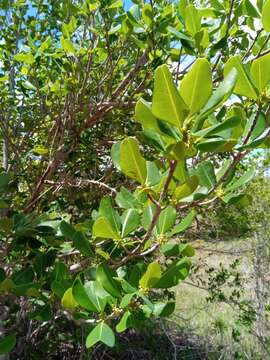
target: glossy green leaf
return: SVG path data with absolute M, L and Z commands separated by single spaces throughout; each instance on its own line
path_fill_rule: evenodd
M 197 137 L 202 137 L 206 138 L 211 137 L 214 135 L 216 135 L 221 136 L 224 131 L 229 129 L 233 129 L 240 124 L 241 120 L 239 117 L 238 117 L 232 116 L 234 117 L 231 117 L 222 122 L 199 131 L 194 133 L 193 135 Z
M 244 173 L 241 177 L 236 180 L 234 180 L 226 186 L 226 191 L 233 191 L 240 187 L 241 187 L 247 183 L 253 178 L 255 173 L 255 169 L 253 168 Z
M 162 210 L 157 223 L 157 230 L 158 234 L 164 234 L 171 230 L 171 229 L 174 225 L 176 218 L 176 211 L 174 207 L 170 206 L 169 206 Z
M 177 256 L 182 255 L 184 256 L 191 257 L 195 255 L 195 251 L 193 247 L 189 244 L 163 244 L 160 249 L 162 253 L 166 256 Z
M 201 186 L 205 186 L 206 188 L 210 189 L 214 187 L 216 183 L 216 180 L 214 168 L 213 164 L 209 161 L 205 161 L 201 163 L 200 163 L 197 168 L 196 171 L 196 175 L 197 175 L 199 179 L 199 183 Z
M 151 223 L 156 210 L 156 206 L 153 204 L 149 204 L 148 206 L 144 208 L 142 219 L 142 223 L 143 227 L 147 230 L 149 227 Z
M 86 347 L 89 348 L 95 345 L 96 343 L 101 342 L 110 347 L 113 347 L 115 344 L 115 337 L 114 333 L 110 327 L 103 321 L 101 321 L 89 334 L 87 337 L 86 342 Z
M 131 317 L 131 313 L 130 311 L 126 311 L 123 315 L 119 322 L 116 326 L 116 331 L 119 333 L 124 332 L 128 327 L 132 326 Z
M 78 304 L 85 309 L 89 311 L 97 312 L 100 310 L 99 309 L 94 302 L 95 301 L 93 293 L 89 287 L 86 289 L 84 285 L 79 277 L 77 277 L 74 282 L 72 288 L 72 294 L 77 303 Z
M 234 92 L 240 95 L 245 96 L 252 99 L 257 99 L 258 95 L 258 92 L 250 76 L 241 61 L 241 60 L 240 56 L 234 56 L 229 59 L 225 65 L 224 70 L 224 77 L 226 77 L 234 67 L 237 70 L 238 76 L 236 84 L 234 90 Z
M 188 275 L 190 266 L 190 262 L 191 261 L 186 258 L 181 258 L 183 259 L 177 260 L 170 265 L 169 265 L 167 269 L 162 275 L 158 282 L 155 284 L 155 288 L 164 288 L 166 289 L 175 286 L 179 283 L 180 280 L 184 280 Z
M 231 71 L 220 84 L 201 111 L 198 116 L 195 123 L 194 130 L 195 131 L 197 131 L 201 129 L 203 125 L 205 118 L 209 116 L 210 114 L 214 112 L 214 110 L 220 106 L 229 98 L 232 93 L 236 83 L 237 79 L 237 71 L 236 69 L 232 69 Z
M 201 21 L 199 13 L 195 7 L 194 5 L 188 5 L 185 10 L 185 23 L 187 31 L 193 36 L 201 29 Z
M 269 17 L 270 11 L 270 0 L 266 0 L 266 1 L 263 7 L 262 12 L 262 22 L 264 29 L 268 32 L 270 32 L 270 15 Z
M 155 73 L 154 88 L 152 110 L 154 116 L 171 124 L 177 126 L 175 127 L 181 128 L 186 116 L 188 112 L 188 108 L 179 94 L 175 84 L 174 83 L 170 71 L 166 65 L 162 65 L 157 68 Z
M 125 139 L 121 142 L 120 149 L 120 167 L 124 174 L 142 184 L 145 184 L 147 174 L 146 161 L 141 155 L 139 149 L 138 141 L 134 138 L 129 137 Z
M 179 200 L 186 197 L 190 195 L 195 191 L 199 184 L 199 181 L 197 176 L 193 176 L 189 178 L 188 178 L 185 183 L 175 188 L 175 198 Z
M 121 217 L 122 224 L 122 228 L 121 237 L 124 237 L 135 230 L 136 230 L 140 223 L 140 217 L 137 211 L 133 209 L 129 209 L 125 211 Z
M 262 56 L 257 59 L 254 60 L 251 65 L 251 75 L 254 80 L 254 81 L 260 92 L 261 94 L 265 89 L 266 85 L 270 82 L 270 54 L 265 54 L 267 55 Z M 269 19 L 270 17 L 270 12 L 269 13 Z M 269 5 L 269 9 L 270 11 L 270 6 Z M 269 3 L 270 5 L 270 0 Z
M 136 208 L 140 207 L 139 206 L 139 204 L 135 197 L 125 188 L 121 186 L 120 190 L 121 191 L 117 193 L 115 200 L 118 206 L 125 209 Z
M 190 227 L 196 215 L 196 211 L 194 210 L 192 210 L 185 218 L 181 220 L 181 222 L 174 227 L 170 233 L 170 236 L 172 236 L 179 233 L 183 232 Z
M 160 279 L 161 275 L 161 268 L 159 264 L 155 262 L 153 262 L 149 264 L 146 271 L 140 280 L 139 285 L 140 283 L 141 288 L 146 289 L 154 287 L 157 281 Z
M 112 201 L 110 196 L 105 196 L 101 199 L 99 207 L 99 214 L 103 217 L 107 219 L 114 231 L 116 231 L 118 233 L 120 232 L 121 222 L 120 217 L 116 210 L 114 209 L 112 205 Z
M 113 278 L 118 276 L 117 275 L 115 271 L 114 271 L 110 268 L 104 263 L 98 266 L 96 273 L 96 277 L 98 281 L 101 285 L 108 293 L 114 297 L 118 298 L 121 297 L 121 288 L 119 284 L 119 283 Z
M 12 351 L 16 344 L 16 334 L 9 334 L 11 335 L 4 336 L 4 337 L 0 339 L 0 355 L 4 355 L 7 354 Z
M 35 61 L 35 60 L 34 56 L 30 53 L 19 53 L 15 55 L 14 56 L 14 60 L 21 62 L 23 62 L 30 65 L 34 63 Z
M 161 176 L 158 169 L 157 165 L 153 162 L 147 161 L 147 172 L 146 185 L 149 186 L 153 186 L 160 182 L 161 178 Z
M 160 132 L 156 117 L 152 114 L 151 108 L 151 104 L 150 104 L 143 99 L 141 99 L 136 103 L 135 110 L 135 120 L 141 123 L 143 128 L 144 129 L 148 129 L 153 130 L 157 132 Z
M 112 227 L 108 220 L 104 217 L 100 217 L 93 223 L 92 233 L 94 237 L 99 237 L 117 240 L 120 240 L 120 236 Z
M 185 102 L 188 106 L 190 110 L 190 114 L 197 112 L 205 105 L 212 93 L 212 81 L 211 68 L 210 64 L 207 59 L 198 58 L 181 82 L 180 87 L 180 94 Z
M 62 306 L 70 310 L 74 310 L 78 305 L 78 304 L 72 293 L 72 288 L 68 288 L 65 292 L 61 300 Z
M 202 153 L 205 152 L 212 152 L 217 153 L 231 151 L 237 143 L 237 140 L 233 139 L 230 139 L 226 140 L 219 138 L 212 138 L 214 139 L 209 139 L 196 145 L 196 146 Z
M 60 42 L 61 45 L 64 51 L 70 55 L 76 54 L 75 53 L 76 51 L 74 45 L 71 40 L 67 39 L 63 37 L 61 37 Z

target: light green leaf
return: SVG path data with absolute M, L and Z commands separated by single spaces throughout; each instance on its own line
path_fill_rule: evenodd
M 117 193 L 115 200 L 118 206 L 125 209 L 136 208 L 140 205 L 139 204 L 137 200 L 135 198 L 126 188 L 122 187 L 120 188 L 120 192 Z
M 195 7 L 196 6 L 190 5 L 188 5 L 185 10 L 185 23 L 187 31 L 193 36 L 201 29 L 201 21 L 199 13 Z
M 61 45 L 64 51 L 69 54 L 74 55 L 76 51 L 74 46 L 72 42 L 70 42 L 72 41 L 63 37 L 61 37 L 60 42 Z
M 142 219 L 142 224 L 146 231 L 148 229 L 151 223 L 156 210 L 156 206 L 154 204 L 150 204 L 145 207 L 144 209 Z
M 89 348 L 95 345 L 96 343 L 101 342 L 110 347 L 113 347 L 115 344 L 115 337 L 114 333 L 110 327 L 103 321 L 102 321 L 91 331 L 87 337 L 86 342 L 86 347 Z
M 258 95 L 258 92 L 252 80 L 244 66 L 241 61 L 241 60 L 240 56 L 234 56 L 229 59 L 225 65 L 224 70 L 224 77 L 226 77 L 234 67 L 237 70 L 238 76 L 236 84 L 234 90 L 234 92 L 240 95 L 245 96 L 252 99 L 257 99 Z
M 112 227 L 108 221 L 105 217 L 100 217 L 93 223 L 92 233 L 94 237 L 99 237 L 117 240 L 120 240 L 120 236 Z
M 134 138 L 129 137 L 125 139 L 121 142 L 120 149 L 120 167 L 124 174 L 133 179 L 143 184 L 145 183 L 147 174 L 146 161 L 141 155 L 139 149 L 138 141 Z
M 120 232 L 121 222 L 120 216 L 119 215 L 112 205 L 112 201 L 110 196 L 104 196 L 101 200 L 99 207 L 99 214 L 107 219 L 111 226 L 112 226 L 113 230 L 117 232 L 118 233 Z
M 187 179 L 185 183 L 175 188 L 175 196 L 177 200 L 179 200 L 186 197 L 190 195 L 195 191 L 199 184 L 198 177 L 196 176 L 191 176 L 191 177 Z
M 130 322 L 131 313 L 130 311 L 126 311 L 123 315 L 121 319 L 117 325 L 116 326 L 116 331 L 119 333 L 124 332 L 127 328 L 131 326 L 131 320 Z
M 168 232 L 174 225 L 176 218 L 176 211 L 174 207 L 170 206 L 169 206 L 163 210 L 162 211 L 159 217 L 157 225 L 157 232 L 160 234 L 164 234 Z
M 155 262 L 153 262 L 149 264 L 146 271 L 139 281 L 141 288 L 146 289 L 154 287 L 155 283 L 160 279 L 161 275 L 161 268 L 159 264 Z
M 210 114 L 214 112 L 214 110 L 224 103 L 230 96 L 232 93 L 236 83 L 237 79 L 237 71 L 236 69 L 232 69 L 230 73 L 228 74 L 215 91 L 201 111 L 198 116 L 195 123 L 193 131 L 197 131 L 202 128 L 204 121 Z
M 160 131 L 156 117 L 152 114 L 151 108 L 151 104 L 150 104 L 143 99 L 141 99 L 136 103 L 135 112 L 135 119 L 136 121 L 141 123 L 143 129 L 148 129 L 153 130 L 159 133 L 160 133 Z
M 189 107 L 191 115 L 198 111 L 204 106 L 211 95 L 212 91 L 212 83 L 211 68 L 210 64 L 207 59 L 200 58 L 202 59 L 197 59 L 190 70 L 185 76 L 181 82 L 180 87 L 180 94 L 185 102 Z
M 0 355 L 4 355 L 7 354 L 12 351 L 16 344 L 16 334 L 11 334 L 9 335 L 4 337 L 0 339 Z
M 255 82 L 258 88 L 261 93 L 265 90 L 266 85 L 270 82 L 270 54 L 265 54 L 267 55 L 262 56 L 257 59 L 254 60 L 251 65 L 251 75 Z M 269 7 L 269 19 L 270 17 L 270 6 Z M 270 0 L 269 3 L 270 4 Z
M 174 125 L 180 129 L 186 116 L 189 110 L 178 92 L 171 75 L 167 65 L 162 65 L 157 68 L 155 73 L 154 88 L 152 110 L 153 114 L 157 117 Z
M 133 209 L 129 209 L 125 211 L 121 217 L 122 225 L 122 230 L 121 237 L 125 237 L 126 236 L 130 233 L 134 231 L 138 226 L 140 222 L 140 217 L 137 211 Z
M 262 22 L 264 29 L 268 32 L 270 32 L 270 0 L 267 0 L 264 5 L 262 11 Z
M 72 288 L 70 286 L 65 292 L 61 300 L 62 306 L 68 309 L 73 310 L 78 306 L 78 304 L 76 300 L 73 296 L 72 292 Z
M 146 185 L 149 186 L 153 186 L 159 183 L 161 179 L 161 176 L 158 169 L 157 165 L 153 162 L 147 161 L 147 174 Z
M 239 125 L 241 123 L 241 119 L 238 117 L 235 116 L 231 117 L 222 122 L 204 129 L 197 132 L 193 133 L 194 136 L 199 137 L 211 137 L 214 135 L 218 135 L 221 133 L 225 130 L 232 129 Z
M 34 56 L 30 53 L 19 53 L 15 55 L 14 56 L 14 60 L 25 63 L 30 65 L 34 63 L 35 61 L 35 60 Z

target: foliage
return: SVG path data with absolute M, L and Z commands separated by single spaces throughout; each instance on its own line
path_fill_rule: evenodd
M 191 246 L 183 245 L 181 237 L 201 207 L 209 208 L 216 202 L 249 204 L 249 197 L 240 190 L 254 175 L 254 168 L 239 175 L 238 168 L 242 159 L 255 149 L 269 147 L 269 92 L 270 72 L 264 71 L 268 57 L 268 21 L 265 15 L 269 4 L 258 1 L 256 8 L 248 1 L 202 2 L 199 8 L 184 0 L 179 3 L 163 0 L 153 2 L 135 1 L 132 8 L 124 9 L 121 1 L 86 1 L 37 3 L 33 0 L 27 3 L 16 1 L 4 3 L 1 15 L 1 36 L 4 40 L 1 56 L 1 138 L 3 142 L 3 170 L 0 176 L 1 206 L 0 232 L 1 236 L 1 293 L 26 298 L 31 307 L 27 316 L 36 321 L 50 322 L 59 308 L 86 328 L 86 348 L 101 342 L 112 348 L 115 344 L 115 333 L 121 333 L 130 328 L 141 328 L 149 317 L 169 316 L 174 310 L 173 288 L 188 276 L 194 251 Z M 110 195 L 97 195 L 89 185 L 101 188 Z M 264 26 L 256 30 L 258 19 Z M 135 108 L 134 122 L 130 119 Z

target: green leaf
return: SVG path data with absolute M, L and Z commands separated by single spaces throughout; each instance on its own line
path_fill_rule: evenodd
M 252 168 L 244 173 L 241 177 L 236 180 L 234 180 L 225 187 L 226 191 L 233 191 L 240 187 L 241 187 L 250 181 L 254 176 L 255 172 L 255 168 Z
M 197 176 L 192 176 L 186 180 L 185 183 L 175 188 L 175 198 L 179 200 L 186 197 L 190 195 L 195 191 L 199 184 L 199 181 Z
M 124 332 L 128 327 L 132 326 L 131 317 L 131 313 L 130 311 L 126 311 L 123 315 L 119 322 L 116 326 L 116 331 L 119 333 Z
M 164 234 L 168 232 L 174 225 L 176 218 L 176 211 L 174 207 L 170 206 L 169 206 L 163 210 L 162 211 L 159 217 L 157 224 L 157 232 L 160 234 Z
M 114 231 L 116 231 L 118 233 L 120 232 L 121 222 L 120 216 L 119 215 L 115 209 L 113 208 L 112 203 L 111 197 L 107 196 L 104 196 L 101 200 L 99 207 L 99 213 L 102 217 L 106 218 L 112 227 Z
M 193 221 L 196 215 L 196 211 L 194 210 L 192 210 L 182 221 L 173 228 L 170 234 L 170 236 L 172 236 L 181 232 L 183 232 L 188 228 L 189 228 Z
M 171 124 L 174 125 L 180 129 L 181 128 L 186 116 L 188 113 L 188 109 L 186 105 L 181 97 L 178 92 L 176 86 L 173 81 L 172 77 L 168 68 L 166 65 L 161 65 L 156 69 L 154 83 L 153 102 L 152 107 L 152 111 L 155 116 L 162 120 L 166 121 Z
M 254 80 L 254 81 L 260 92 L 261 94 L 265 89 L 266 85 L 270 82 L 270 54 L 265 54 L 267 55 L 262 56 L 257 59 L 254 60 L 251 65 L 251 75 Z M 270 18 L 270 11 L 268 17 Z M 270 5 L 269 6 L 269 11 L 270 9 Z M 270 0 L 269 3 L 270 4 Z
M 0 339 L 0 355 L 4 355 L 7 354 L 12 351 L 16 344 L 16 334 L 11 334 L 9 335 L 4 337 Z
M 145 208 L 144 209 L 142 219 L 142 224 L 145 230 L 147 230 L 149 227 L 151 223 L 156 210 L 156 206 L 154 204 L 150 204 Z
M 221 133 L 226 130 L 235 128 L 237 126 L 241 123 L 241 119 L 238 117 L 234 116 L 232 117 L 231 117 L 222 122 L 204 129 L 197 132 L 193 133 L 194 136 L 199 137 L 205 137 L 203 138 L 211 137 L 214 135 L 219 135 L 219 137 Z
M 96 277 L 98 281 L 105 290 L 114 297 L 118 298 L 121 297 L 121 288 L 119 284 L 114 278 L 115 277 L 116 278 L 117 277 L 117 273 L 110 268 L 104 263 L 98 266 L 96 273 Z
M 188 5 L 185 10 L 185 23 L 187 31 L 193 36 L 201 29 L 201 21 L 199 13 L 195 7 L 196 6 L 190 5 Z
M 121 217 L 122 225 L 122 230 L 121 237 L 124 237 L 135 230 L 136 230 L 140 223 L 140 217 L 137 211 L 133 209 L 129 209 L 125 211 Z
M 138 141 L 134 138 L 129 137 L 125 139 L 121 142 L 120 151 L 120 167 L 124 174 L 133 179 L 141 183 L 141 184 L 145 184 L 147 174 L 146 161 L 141 155 L 139 149 Z
M 73 242 L 74 247 L 80 251 L 83 255 L 88 256 L 93 256 L 94 254 L 91 246 L 90 243 L 80 231 L 77 231 L 73 228 L 74 227 L 65 221 L 60 222 L 60 229 L 64 237 L 65 237 Z
M 230 96 L 232 93 L 236 83 L 237 79 L 237 71 L 236 69 L 232 69 L 230 73 L 228 74 L 215 91 L 201 111 L 198 116 L 195 123 L 193 131 L 197 131 L 202 128 L 204 121 L 210 114 L 214 112 L 214 110 L 224 103 Z
M 108 220 L 104 217 L 100 217 L 93 223 L 92 233 L 94 237 L 99 237 L 111 239 L 116 240 L 120 240 L 121 238 L 119 234 L 114 230 Z
M 175 309 L 175 302 L 171 301 L 170 301 L 166 303 L 158 302 L 154 304 L 154 308 L 153 313 L 155 316 L 166 317 L 170 316 L 174 311 Z
M 72 288 L 72 294 L 75 300 L 80 306 L 89 311 L 98 312 L 100 308 L 96 307 L 96 302 L 94 298 L 95 295 L 91 292 L 91 288 L 87 287 L 87 288 L 82 284 L 81 279 L 77 277 L 74 282 Z
M 115 343 L 115 337 L 114 333 L 110 327 L 103 321 L 102 321 L 91 331 L 87 337 L 86 342 L 86 347 L 89 348 L 95 345 L 96 343 L 101 342 L 110 347 L 114 347 Z
M 157 165 L 153 162 L 147 161 L 147 172 L 146 185 L 149 186 L 153 186 L 159 183 L 161 179 L 161 176 L 158 169 Z
M 182 258 L 182 259 L 176 261 L 172 263 L 162 275 L 158 282 L 155 284 L 155 288 L 164 288 L 166 289 L 175 286 L 179 283 L 180 280 L 184 280 L 188 275 L 190 267 L 190 262 L 191 261 L 186 258 Z
M 140 205 L 139 204 L 137 200 L 135 198 L 127 189 L 122 186 L 120 189 L 120 192 L 117 193 L 115 200 L 118 206 L 125 209 L 136 208 Z
M 153 19 L 153 15 L 152 6 L 149 4 L 145 4 L 142 9 L 142 17 L 146 25 L 151 26 L 153 20 L 151 19 Z
M 198 176 L 199 180 L 199 184 L 202 186 L 204 186 L 209 189 L 213 188 L 216 183 L 216 179 L 213 164 L 209 161 L 205 161 L 201 163 L 200 163 L 197 168 L 196 171 L 196 175 Z
M 234 92 L 240 95 L 245 96 L 252 99 L 257 99 L 258 95 L 258 92 L 249 75 L 243 64 L 242 64 L 240 56 L 234 56 L 229 59 L 225 65 L 224 70 L 224 77 L 226 77 L 234 67 L 237 70 L 238 76 L 236 84 L 234 90 Z
M 34 56 L 30 53 L 19 53 L 15 55 L 14 56 L 14 60 L 19 61 L 17 62 L 22 62 L 30 65 L 34 63 L 35 61 L 35 60 Z
M 135 120 L 142 124 L 143 129 L 148 129 L 153 130 L 159 133 L 160 131 L 156 117 L 152 114 L 151 108 L 151 104 L 150 104 L 143 99 L 141 99 L 136 103 L 135 112 Z
M 63 37 L 61 37 L 60 42 L 61 45 L 64 51 L 69 54 L 74 55 L 76 51 L 74 46 L 71 40 L 67 39 Z
M 119 142 L 114 143 L 111 149 L 111 156 L 113 164 L 118 170 L 122 170 L 120 168 L 120 151 L 121 141 L 117 141 Z
M 68 309 L 73 310 L 78 306 L 78 304 L 75 298 L 73 296 L 72 289 L 70 286 L 65 292 L 61 300 L 62 306 Z
M 237 144 L 237 140 L 233 139 L 223 140 L 225 139 L 217 138 L 210 139 L 212 138 L 209 139 L 200 143 L 196 145 L 197 149 L 201 151 L 202 153 L 205 152 L 213 152 L 217 153 L 231 151 L 236 144 Z
M 49 304 L 47 304 L 43 306 L 37 306 L 36 308 L 31 315 L 31 319 L 34 319 L 40 321 L 47 321 L 51 320 L 53 315 L 51 307 Z
M 191 245 L 187 244 L 165 244 L 161 246 L 160 251 L 166 256 L 177 256 L 181 255 L 189 257 L 191 257 L 195 255 L 195 253 L 194 249 Z
M 197 112 L 205 105 L 212 93 L 212 81 L 211 68 L 210 64 L 207 59 L 201 59 L 197 59 L 190 70 L 185 76 L 181 82 L 180 87 L 180 94 L 185 102 L 188 106 L 190 110 L 190 114 Z
M 140 286 L 144 289 L 148 289 L 154 287 L 157 281 L 160 279 L 161 275 L 161 268 L 159 264 L 155 262 L 153 262 L 149 264 L 146 271 L 139 281 Z
M 265 31 L 270 32 L 270 15 L 269 17 L 270 11 L 270 0 L 267 0 L 264 5 L 262 11 L 262 23 L 265 30 Z

